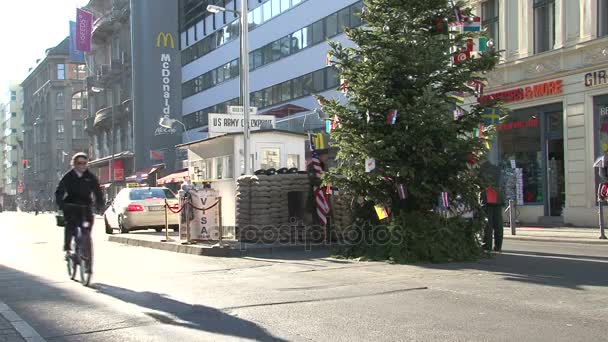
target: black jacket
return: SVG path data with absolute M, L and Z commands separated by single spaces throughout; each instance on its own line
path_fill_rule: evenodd
M 64 204 L 73 204 L 91 206 L 93 202 L 92 194 L 95 198 L 97 208 L 103 208 L 104 202 L 103 197 L 97 177 L 87 170 L 83 173 L 82 177 L 78 177 L 77 172 L 73 169 L 65 174 L 61 180 L 56 190 L 55 194 L 56 202 L 60 210 L 64 210 Z

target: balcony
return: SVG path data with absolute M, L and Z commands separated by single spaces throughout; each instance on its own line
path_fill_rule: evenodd
M 112 33 L 113 29 L 111 13 L 108 13 L 93 21 L 92 36 L 93 38 L 102 36 L 106 36 Z
M 106 121 L 110 121 L 108 120 L 111 119 L 113 111 L 113 107 L 111 106 L 99 110 L 96 113 L 93 124 L 93 127 L 96 128 Z

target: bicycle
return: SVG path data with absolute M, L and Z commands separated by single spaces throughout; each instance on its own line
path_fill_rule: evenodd
M 89 286 L 92 274 L 93 256 L 93 248 L 91 236 L 91 232 L 92 222 L 88 222 L 87 211 L 90 207 L 70 204 L 70 206 L 80 208 L 81 224 L 77 226 L 74 238 L 71 241 L 71 249 L 66 258 L 67 268 L 68 274 L 73 281 L 76 276 L 77 268 L 80 267 L 80 281 L 85 286 Z

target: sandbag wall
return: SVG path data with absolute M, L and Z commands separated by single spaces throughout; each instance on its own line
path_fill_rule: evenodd
M 238 232 L 238 240 L 245 242 L 277 242 L 300 241 L 304 238 L 303 232 L 310 230 L 309 227 L 305 227 L 299 222 L 289 217 L 289 206 L 288 193 L 293 192 L 309 193 L 310 187 L 308 174 L 276 174 L 270 175 L 241 176 L 237 180 L 236 209 L 236 224 Z

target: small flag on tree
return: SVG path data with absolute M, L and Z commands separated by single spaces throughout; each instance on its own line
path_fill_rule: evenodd
M 482 116 L 484 120 L 484 124 L 489 126 L 490 125 L 495 125 L 500 123 L 500 114 L 501 112 L 499 108 L 497 108 L 491 107 L 493 108 L 486 108 L 484 109 L 484 113 Z
M 454 120 L 456 121 L 464 117 L 465 113 L 464 109 L 457 107 L 453 112 L 454 116 Z
M 441 194 L 443 207 L 446 209 L 450 208 L 449 207 L 449 202 L 448 193 L 446 192 L 442 192 Z
M 379 220 L 383 220 L 389 217 L 389 215 L 388 211 L 384 206 L 380 205 L 375 205 L 375 207 L 374 207 L 377 214 Z
M 471 57 L 471 52 L 467 50 L 465 51 L 460 51 L 458 52 L 453 56 L 454 64 L 458 65 L 461 64 Z
M 477 95 L 479 97 L 483 95 L 484 91 L 485 84 L 482 81 L 478 80 L 467 81 L 466 85 L 469 89 L 473 90 Z
M 326 127 L 326 131 L 327 133 L 331 133 L 332 129 L 332 121 L 328 119 L 326 121 L 325 119 Z
M 487 48 L 487 38 L 485 37 L 481 37 L 479 38 L 473 38 L 467 39 L 467 43 L 466 47 L 468 51 L 473 52 L 485 52 Z
M 335 130 L 340 127 L 340 120 L 338 116 L 339 115 L 334 115 L 334 116 L 333 120 L 331 124 L 331 129 L 332 131 Z
M 331 54 L 328 52 L 326 56 L 326 66 L 330 66 L 332 65 Z
M 449 32 L 449 25 L 448 21 L 444 18 L 436 18 L 435 21 L 434 25 L 433 32 L 439 34 L 448 34 Z
M 408 196 L 407 190 L 403 184 L 398 184 L 397 186 L 397 190 L 399 197 L 401 200 L 405 200 Z
M 348 91 L 348 86 L 349 88 L 348 81 L 345 79 L 341 79 L 340 82 L 340 89 L 343 94 L 347 95 Z
M 464 32 L 480 32 L 481 30 L 481 18 L 476 16 L 472 17 L 467 17 L 463 18 L 463 28 Z
M 447 95 L 451 98 L 453 98 L 458 103 L 464 103 L 465 97 L 465 96 L 464 92 L 460 91 L 452 91 L 454 92 L 449 92 Z
M 365 170 L 368 174 L 376 168 L 375 159 L 371 158 L 369 158 L 365 160 Z
M 473 136 L 480 139 L 484 137 L 484 132 L 483 134 L 484 126 L 483 124 L 480 124 L 479 128 L 475 128 L 473 131 Z
M 463 17 L 459 6 L 455 6 L 455 13 L 457 22 L 461 22 L 463 21 Z
M 398 110 L 392 110 L 388 112 L 387 123 L 390 125 L 394 125 L 396 122 L 397 117 L 398 113 Z

